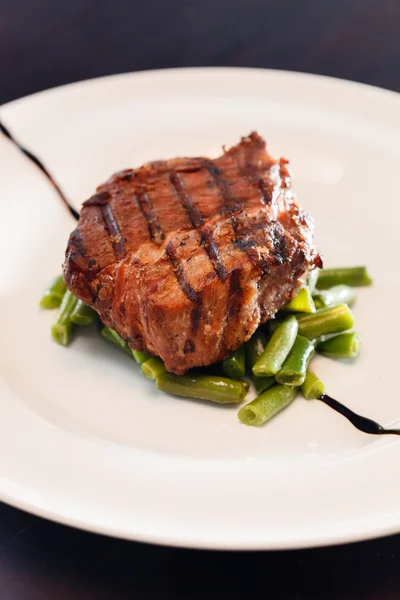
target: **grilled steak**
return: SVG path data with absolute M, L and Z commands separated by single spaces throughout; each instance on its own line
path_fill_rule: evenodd
M 291 178 L 286 159 L 275 160 L 267 153 L 263 139 L 255 132 L 217 159 L 185 158 L 150 163 L 138 169 L 121 171 L 98 188 L 96 194 L 83 204 L 79 222 L 69 239 L 64 267 L 64 278 L 70 291 L 96 309 L 105 324 L 117 330 L 132 348 L 161 356 L 169 371 L 180 374 L 195 366 L 207 365 L 220 361 L 249 338 L 256 328 L 292 298 L 307 275 L 321 261 L 312 243 L 313 226 L 310 217 L 299 208 L 291 190 Z

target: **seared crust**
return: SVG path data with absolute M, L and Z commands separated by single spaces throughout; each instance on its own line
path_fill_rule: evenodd
M 168 370 L 180 374 L 191 368 L 220 361 L 250 337 L 259 324 L 274 316 L 275 312 L 291 299 L 306 275 L 320 261 L 312 242 L 313 227 L 310 217 L 299 209 L 291 190 L 291 177 L 286 160 L 275 161 L 266 151 L 264 141 L 255 132 L 217 159 L 187 158 L 150 163 L 136 170 L 126 170 L 114 175 L 83 205 L 79 222 L 69 239 L 64 266 L 64 278 L 71 291 L 98 311 L 104 323 L 116 329 L 133 348 L 161 356 Z

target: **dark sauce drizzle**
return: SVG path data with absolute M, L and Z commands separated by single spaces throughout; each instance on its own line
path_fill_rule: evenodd
M 348 408 L 341 403 L 326 394 L 322 394 L 318 399 L 323 402 L 328 406 L 346 418 L 357 429 L 365 433 L 375 435 L 386 435 L 391 434 L 400 436 L 400 429 L 386 429 L 376 422 L 365 417 L 359 415 Z M 6 137 L 29 159 L 41 170 L 54 187 L 61 200 L 75 219 L 79 221 L 79 214 L 70 204 L 59 186 L 42 162 L 33 154 L 19 143 L 4 125 L 0 122 L 0 131 Z
M 375 435 L 387 435 L 391 434 L 396 435 L 400 435 L 400 429 L 386 429 L 376 422 L 368 418 L 359 415 L 348 408 L 336 400 L 326 394 L 322 394 L 319 398 L 322 402 L 349 420 L 352 425 L 359 430 L 365 433 Z
M 33 154 L 27 149 L 19 143 L 0 120 L 0 129 L 1 133 L 11 141 L 19 150 L 41 170 L 45 175 L 52 185 L 58 194 L 60 198 L 69 211 L 73 217 L 77 220 L 79 219 L 79 214 L 70 204 L 61 189 L 47 169 L 41 161 Z

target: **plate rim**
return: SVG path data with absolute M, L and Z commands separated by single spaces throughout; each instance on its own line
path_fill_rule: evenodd
M 283 77 L 295 77 L 306 80 L 325 81 L 326 83 L 343 84 L 346 86 L 353 86 L 354 89 L 360 89 L 381 95 L 386 95 L 393 98 L 400 99 L 400 92 L 366 83 L 339 77 L 335 77 L 317 73 L 269 68 L 255 67 L 219 66 L 187 66 L 185 67 L 171 67 L 155 69 L 149 69 L 137 71 L 126 71 L 78 80 L 54 86 L 25 95 L 6 102 L 0 105 L 0 109 L 10 108 L 37 97 L 54 93 L 62 92 L 76 86 L 86 87 L 92 84 L 132 77 L 138 78 L 155 77 L 166 74 L 201 73 L 214 73 L 219 72 L 232 73 L 237 72 L 238 74 L 243 72 L 275 75 Z

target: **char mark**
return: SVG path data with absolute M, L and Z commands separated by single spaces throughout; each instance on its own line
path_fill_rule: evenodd
M 198 230 L 201 238 L 201 243 L 211 262 L 217 276 L 221 281 L 225 282 L 227 278 L 227 272 L 223 264 L 217 247 L 215 243 L 213 238 L 212 233 L 208 227 L 203 228 L 205 229 Z
M 183 268 L 183 266 L 180 260 L 177 256 L 174 248 L 172 242 L 168 242 L 165 248 L 166 254 L 171 265 L 176 278 L 182 290 L 188 299 L 192 302 L 198 305 L 202 304 L 201 303 L 201 295 L 196 292 L 191 286 L 187 280 Z
M 322 258 L 320 254 L 317 254 L 314 259 L 314 264 L 316 268 L 318 268 L 322 269 L 323 267 L 323 262 Z
M 192 353 L 195 351 L 195 347 L 194 343 L 190 340 L 186 340 L 183 351 L 185 355 L 186 354 Z
M 125 181 L 130 182 L 135 176 L 133 172 L 127 171 L 125 173 L 124 171 L 122 175 L 121 173 L 121 181 Z
M 89 283 L 93 281 L 99 272 L 100 268 L 95 259 L 88 257 L 82 234 L 78 226 L 70 235 L 66 256 L 70 264 L 73 265 L 73 270 L 70 266 L 70 269 L 84 276 L 81 279 L 81 285 L 84 285 L 87 290 L 88 295 L 92 295 L 92 292 Z M 81 258 L 86 259 L 87 263 L 84 267 L 84 261 L 78 260 Z
M 131 343 L 132 341 L 132 345 L 134 345 L 136 349 L 142 352 L 148 353 L 148 350 L 143 337 L 141 334 L 135 334 L 132 338 Z M 129 339 L 128 342 L 130 341 Z
M 222 336 L 222 347 L 230 350 L 231 348 L 227 347 L 227 340 L 230 329 L 236 325 L 235 321 L 239 316 L 243 301 L 243 291 L 241 285 L 241 268 L 236 268 L 230 273 L 229 286 L 229 291 L 227 301 L 227 317 L 225 320 Z
M 193 200 L 191 196 L 187 190 L 181 177 L 178 173 L 172 173 L 170 176 L 170 181 L 175 190 L 180 202 L 182 206 L 185 210 L 189 218 L 191 223 L 196 229 L 200 227 L 203 223 L 203 219 L 193 202 Z
M 261 202 L 265 205 L 271 204 L 273 193 L 273 186 L 267 184 L 259 172 L 259 168 L 257 165 L 257 153 L 265 149 L 265 144 L 262 140 L 260 143 L 253 143 L 251 150 L 247 152 L 245 160 L 240 167 L 240 172 L 243 178 L 244 177 L 251 183 L 258 187 Z
M 233 317 L 237 315 L 240 310 L 242 301 L 242 290 L 240 282 L 241 273 L 241 269 L 235 268 L 231 273 L 229 285 L 229 302 L 228 313 L 229 317 Z
M 112 210 L 110 204 L 100 204 L 99 206 L 102 216 L 104 222 L 105 228 L 108 233 L 110 239 L 117 259 L 120 260 L 125 256 L 125 250 L 123 240 L 116 220 Z
M 111 199 L 111 195 L 106 191 L 102 192 L 99 192 L 95 194 L 87 200 L 84 202 L 84 206 L 103 206 L 108 204 Z
M 281 225 L 277 222 L 272 223 L 271 231 L 273 247 L 274 260 L 277 265 L 284 264 L 288 259 L 288 253 L 287 242 L 286 238 L 285 233 Z
M 267 185 L 263 179 L 259 174 L 257 183 L 259 189 L 261 202 L 266 205 L 267 205 L 271 204 L 273 196 L 273 192 L 274 186 L 272 185 Z
M 240 202 L 234 195 L 231 190 L 229 180 L 225 177 L 223 172 L 220 168 L 216 166 L 214 162 L 208 159 L 205 159 L 203 164 L 213 178 L 220 192 L 223 202 L 223 211 L 226 213 L 230 213 L 237 212 L 243 209 L 243 202 Z
M 255 233 L 260 228 L 259 224 L 254 224 L 253 228 L 250 227 L 250 223 L 246 222 L 247 224 L 243 232 L 240 231 L 238 219 L 232 216 L 231 221 L 234 233 L 234 239 L 233 243 L 235 247 L 242 251 L 247 257 L 250 262 L 261 271 L 262 277 L 267 276 L 270 272 L 270 265 L 268 259 L 258 250 L 256 241 L 248 236 L 251 232 Z M 247 220 L 246 214 L 245 216 Z
M 203 224 L 203 219 L 193 202 L 193 199 L 187 190 L 181 177 L 177 172 L 170 175 L 170 180 L 176 192 L 181 204 L 186 211 L 193 226 L 198 229 L 202 245 L 213 267 L 218 278 L 225 282 L 227 276 L 227 272 L 222 262 L 211 232 L 209 228 L 199 229 Z
M 302 276 L 306 269 L 307 268 L 306 257 L 305 253 L 303 249 L 298 247 L 296 249 L 292 259 L 293 270 L 291 276 L 293 280 L 295 280 Z
M 146 191 L 142 190 L 137 197 L 135 194 L 134 198 L 137 202 L 141 212 L 147 223 L 148 227 L 149 234 L 152 241 L 159 245 L 161 244 L 165 237 L 164 233 L 161 228 L 156 213 L 155 213 L 149 197 Z
M 236 268 L 231 271 L 229 279 L 229 290 L 227 296 L 226 312 L 227 316 L 224 321 L 224 322 L 221 334 L 221 349 L 230 349 L 227 345 L 227 339 L 229 331 L 232 325 L 232 320 L 239 315 L 243 298 L 243 293 L 240 280 L 241 276 L 241 268 Z
M 201 300 L 200 303 L 193 308 L 191 312 L 190 318 L 191 322 L 191 333 L 194 337 L 197 333 L 200 325 L 201 317 Z
M 69 241 L 69 245 L 72 246 L 72 252 L 80 254 L 82 257 L 86 257 L 86 250 L 81 232 L 78 226 L 71 234 L 70 237 Z

